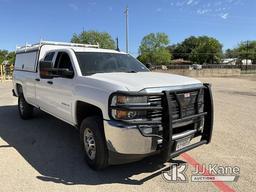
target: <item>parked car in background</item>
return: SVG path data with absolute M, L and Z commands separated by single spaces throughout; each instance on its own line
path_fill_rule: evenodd
M 192 64 L 192 68 L 196 70 L 201 70 L 202 69 L 202 65 L 198 64 Z

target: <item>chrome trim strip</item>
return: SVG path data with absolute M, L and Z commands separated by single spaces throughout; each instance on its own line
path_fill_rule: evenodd
M 172 86 L 160 87 L 150 88 L 146 88 L 138 92 L 143 93 L 141 92 L 150 93 L 157 93 L 161 92 L 165 90 L 171 91 L 175 90 L 180 91 L 178 90 L 194 89 L 199 89 L 204 87 L 204 85 L 200 83 L 198 84 L 185 85 L 177 86 Z
M 177 140 L 188 136 L 192 135 L 196 133 L 196 130 L 189 130 L 184 132 L 183 132 L 179 134 L 176 134 L 172 136 L 172 140 Z

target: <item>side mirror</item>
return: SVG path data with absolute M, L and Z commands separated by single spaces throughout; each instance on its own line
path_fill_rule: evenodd
M 72 78 L 74 77 L 74 72 L 69 70 L 70 69 L 65 69 L 53 68 L 53 63 L 48 61 L 41 61 L 39 65 L 40 75 L 41 78 L 47 79 L 51 79 L 55 77 Z
M 39 66 L 40 77 L 42 78 L 49 79 L 53 78 L 52 71 L 53 67 L 52 69 L 53 63 L 49 61 L 40 61 Z

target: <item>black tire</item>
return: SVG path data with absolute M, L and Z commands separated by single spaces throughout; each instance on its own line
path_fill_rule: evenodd
M 82 147 L 84 152 L 85 158 L 86 161 L 89 166 L 90 167 L 95 170 L 100 170 L 106 168 L 108 165 L 108 152 L 104 135 L 103 126 L 103 119 L 97 116 L 91 116 L 93 117 L 88 117 L 83 120 L 80 127 L 80 139 Z M 90 148 L 88 142 L 88 138 L 91 138 L 84 136 L 87 134 L 88 136 L 88 132 L 92 134 L 93 140 L 92 144 L 93 142 L 95 145 L 94 150 L 95 150 L 94 154 L 95 154 L 93 159 L 93 154 L 88 152 L 88 148 Z M 87 144 L 87 148 L 86 150 L 86 146 Z M 90 155 L 90 153 L 91 154 L 91 158 Z
M 27 103 L 25 99 L 23 94 L 20 94 L 18 98 L 18 108 L 20 116 L 23 120 L 25 120 L 29 119 L 33 117 L 33 106 Z

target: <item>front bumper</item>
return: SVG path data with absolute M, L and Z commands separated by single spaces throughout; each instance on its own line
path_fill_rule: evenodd
M 121 154 L 146 154 L 151 153 L 155 151 L 152 147 L 152 138 L 150 137 L 144 137 L 140 132 L 137 126 L 131 126 L 123 124 L 119 122 L 113 121 L 112 120 L 108 121 L 104 120 L 104 127 L 106 140 L 108 149 L 113 152 L 115 152 Z
M 156 150 L 152 148 L 152 143 L 153 139 L 149 137 L 144 137 L 140 132 L 136 126 L 126 126 L 128 125 L 118 123 L 114 121 L 108 121 L 104 120 L 104 128 L 106 141 L 109 153 L 109 164 L 121 164 L 128 163 L 140 160 L 157 152 L 156 151 Z
M 168 91 L 164 91 L 162 96 L 163 102 L 163 109 L 165 113 L 161 122 L 163 129 L 162 136 L 152 134 L 146 135 L 141 132 L 138 127 L 139 125 L 135 123 L 128 123 L 117 121 L 112 120 L 108 121 L 104 120 L 104 127 L 107 146 L 109 150 L 110 154 L 110 164 L 122 163 L 129 162 L 141 159 L 146 156 L 148 156 L 157 153 L 161 153 L 164 162 L 179 155 L 182 153 L 197 147 L 204 144 L 208 144 L 211 140 L 213 124 L 213 103 L 210 85 L 204 84 L 205 95 L 204 96 L 204 112 L 189 116 L 174 120 L 172 118 L 172 106 L 168 97 L 171 94 L 176 94 L 179 92 Z M 204 118 L 204 125 L 202 130 L 192 129 L 186 130 L 182 132 L 176 133 L 175 131 L 176 127 L 174 126 L 178 123 L 184 124 L 190 120 L 190 124 L 193 124 L 200 119 Z M 178 140 L 188 137 L 194 138 L 199 136 L 201 137 L 200 141 L 189 145 L 181 149 L 177 150 L 175 149 Z M 145 124 L 153 125 L 158 122 L 145 122 Z M 120 158 L 115 158 L 117 156 Z

